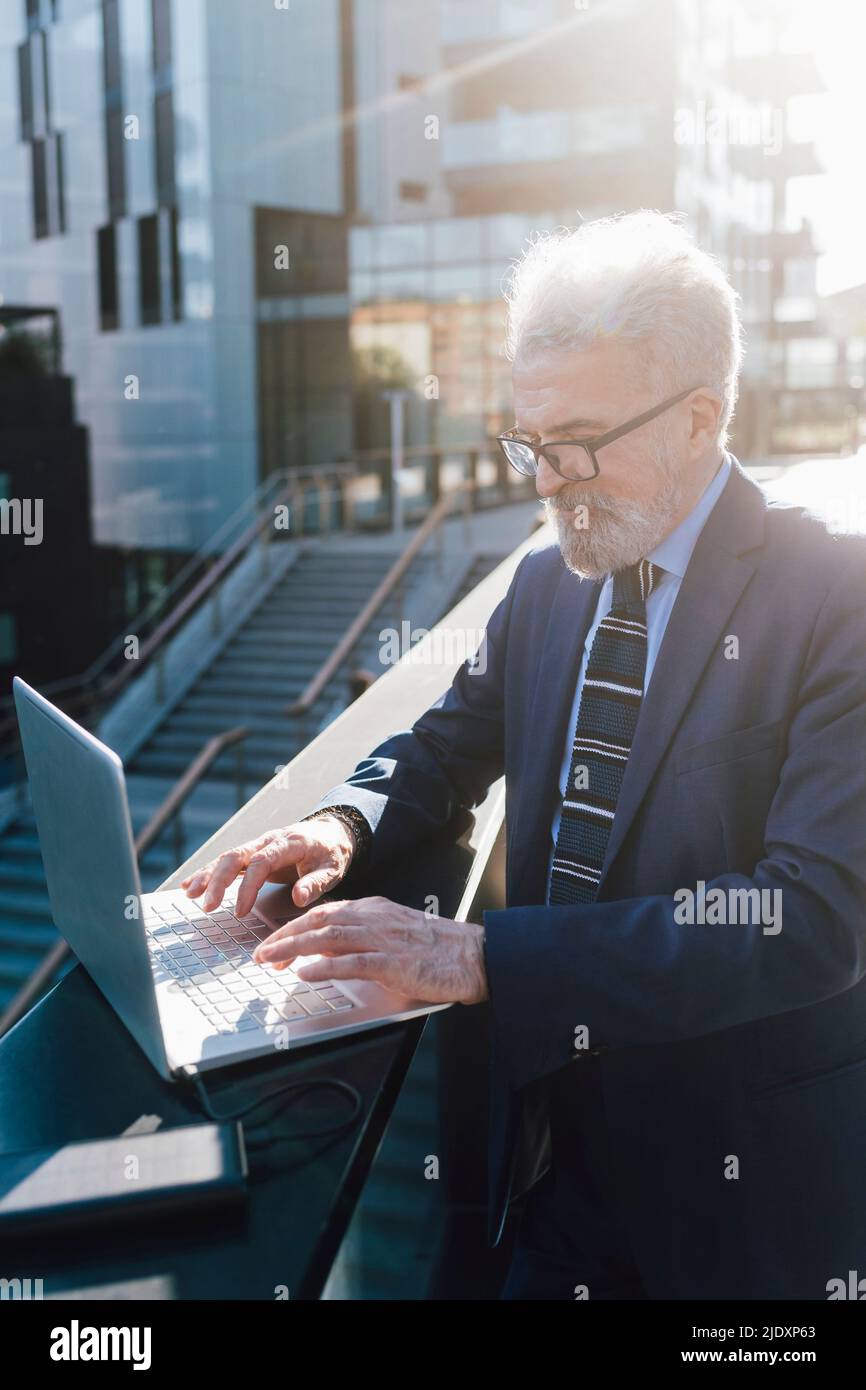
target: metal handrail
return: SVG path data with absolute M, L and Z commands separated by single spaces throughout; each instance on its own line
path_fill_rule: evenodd
M 227 748 L 243 740 L 249 732 L 247 727 L 237 726 L 211 738 L 191 762 L 134 841 L 136 855 L 140 859 L 157 839 L 171 819 L 175 817 L 215 760 Z M 66 940 L 59 940 L 49 951 L 0 1016 L 0 1038 L 32 1007 L 70 953 L 70 948 Z
M 172 596 L 182 588 L 193 574 L 214 554 L 245 513 L 255 509 L 270 490 L 278 483 L 288 481 L 286 470 L 270 475 L 261 481 L 242 503 L 190 557 L 164 588 L 152 598 L 137 615 L 127 621 L 124 632 L 113 639 L 100 656 L 96 658 L 82 675 L 54 683 L 53 689 L 57 691 L 70 684 L 92 683 L 122 646 L 129 632 L 141 632 L 160 609 L 165 607 Z M 47 688 L 45 693 L 51 693 L 51 688 Z
M 287 470 L 270 475 L 195 554 L 160 594 L 126 625 L 125 634 L 114 639 L 98 658 L 82 673 L 42 686 L 43 694 L 50 695 L 72 690 L 76 692 L 67 698 L 66 705 L 70 708 L 85 706 L 91 701 L 101 701 L 121 690 L 127 680 L 141 672 L 144 662 L 198 602 L 204 597 L 264 527 L 269 519 L 269 510 L 261 514 L 258 524 L 253 522 L 171 611 L 145 643 L 136 662 L 127 663 L 106 682 L 94 690 L 90 688 L 112 658 L 121 649 L 127 634 L 145 625 L 171 594 L 176 591 L 214 550 L 224 536 L 237 522 L 242 513 L 259 502 L 278 480 L 284 485 L 268 505 L 272 509 L 297 492 L 303 492 L 312 484 L 320 493 L 322 479 L 335 476 L 348 479 L 357 476 L 353 464 L 331 464 L 325 469 L 308 468 Z M 0 750 L 8 733 L 16 728 L 16 717 L 12 714 L 0 722 Z M 339 488 L 327 488 L 328 498 L 342 495 Z M 12 702 L 7 699 L 0 702 L 0 708 Z
M 136 663 L 127 663 L 99 691 L 99 699 L 116 694 L 123 689 L 134 673 L 138 674 L 157 648 L 174 633 L 182 621 L 203 600 L 259 535 L 272 525 L 273 517 L 268 511 L 254 520 L 230 547 L 219 558 L 158 626 L 140 649 Z M 294 484 L 289 484 L 276 495 L 270 506 L 274 509 L 290 498 L 294 491 Z
M 242 515 L 257 505 L 264 495 L 279 481 L 286 482 L 288 475 L 286 471 L 268 475 L 244 501 L 190 557 L 164 588 L 149 601 L 140 612 L 126 622 L 123 632 L 112 639 L 101 653 L 83 672 L 48 683 L 41 688 L 46 695 L 58 694 L 68 689 L 92 685 L 124 644 L 128 633 L 142 631 L 158 611 L 218 549 L 222 541 L 236 525 Z
M 214 587 L 260 534 L 270 526 L 272 519 L 270 512 L 265 512 L 252 522 L 235 542 L 219 558 L 163 620 L 141 647 L 136 662 L 127 662 L 104 683 L 96 689 L 80 689 L 65 701 L 67 711 L 103 702 L 120 693 L 134 676 L 139 676 L 149 660 L 166 639 L 174 633 L 184 618 L 206 598 Z M 0 724 L 0 748 L 8 734 L 17 729 L 17 720 L 14 713 Z M 271 506 L 279 506 L 293 495 L 298 485 L 293 481 L 276 494 Z
M 331 653 L 308 683 L 300 697 L 286 706 L 284 712 L 291 717 L 299 717 L 308 712 L 324 688 L 349 655 L 372 618 L 385 602 L 399 582 L 406 570 L 432 533 L 439 528 L 450 510 L 456 497 L 462 495 L 467 500 L 477 486 L 475 479 L 465 479 L 436 504 L 346 631 Z
M 141 831 L 135 842 L 136 853 L 140 858 L 154 842 L 168 823 L 177 813 L 213 763 L 225 749 L 245 739 L 250 732 L 248 726 L 235 726 L 209 739 L 183 772 L 157 810 Z

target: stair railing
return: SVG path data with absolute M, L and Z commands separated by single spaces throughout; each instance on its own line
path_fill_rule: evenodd
M 117 650 L 120 639 L 116 639 L 99 659 L 79 677 L 43 687 L 43 694 L 55 694 L 62 690 L 71 690 L 64 700 L 64 709 L 71 714 L 79 712 L 85 715 L 96 711 L 121 694 L 131 680 L 139 676 L 150 661 L 157 661 L 157 693 L 161 685 L 159 663 L 164 660 L 166 644 L 187 617 L 208 599 L 214 606 L 214 623 L 219 623 L 218 586 L 226 575 L 260 537 L 270 540 L 274 509 L 297 497 L 300 484 L 297 477 L 290 478 L 226 551 L 222 552 L 190 590 L 180 599 L 141 645 L 136 661 L 127 661 L 104 682 L 93 685 L 94 681 Z M 16 717 L 13 712 L 0 723 L 0 747 L 7 757 L 19 748 Z
M 326 686 L 340 668 L 350 657 L 358 641 L 373 618 L 394 591 L 398 591 L 400 606 L 402 610 L 402 581 L 408 568 L 433 533 L 437 533 L 437 559 L 440 571 L 442 567 L 442 524 L 450 512 L 456 498 L 462 498 L 464 523 L 468 540 L 469 514 L 473 494 L 478 484 L 474 477 L 464 480 L 439 500 L 390 568 L 376 589 L 350 624 L 332 651 L 313 676 L 300 696 L 285 707 L 285 713 L 291 718 L 300 718 L 307 714 Z

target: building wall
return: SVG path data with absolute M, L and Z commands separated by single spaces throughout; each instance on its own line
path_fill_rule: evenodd
M 20 140 L 18 50 L 27 33 L 24 0 L 0 0 L 0 168 L 4 169 L 0 288 L 6 303 L 55 305 L 61 312 L 64 369 L 75 381 L 78 418 L 89 430 L 95 540 L 108 545 L 196 548 L 247 497 L 258 481 L 256 315 L 253 212 L 258 204 L 340 212 L 342 192 L 339 0 L 256 10 L 231 0 L 160 0 L 166 62 L 155 73 L 151 0 L 117 0 L 120 54 L 112 109 L 121 120 L 138 119 L 137 139 L 123 139 L 109 189 L 105 121 L 110 100 L 103 71 L 103 0 L 64 0 L 56 12 L 43 0 L 52 126 L 64 136 L 65 232 L 34 238 L 30 146 Z M 98 229 L 112 225 L 116 252 L 116 328 L 104 328 L 99 291 Z M 142 305 L 139 238 L 158 222 L 156 305 Z M 157 100 L 168 104 L 162 142 L 174 170 L 157 185 Z M 173 302 L 171 229 L 174 207 L 179 303 Z

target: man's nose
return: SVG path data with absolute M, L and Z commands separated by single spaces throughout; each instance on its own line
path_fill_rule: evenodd
M 567 480 L 557 473 L 543 456 L 539 456 L 535 479 L 537 495 L 542 499 L 554 496 L 567 484 Z

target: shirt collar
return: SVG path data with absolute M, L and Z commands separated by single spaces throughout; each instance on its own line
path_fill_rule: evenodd
M 693 551 L 702 530 L 727 483 L 732 467 L 730 455 L 726 452 L 717 471 L 687 516 L 645 557 L 680 579 L 684 576 Z

